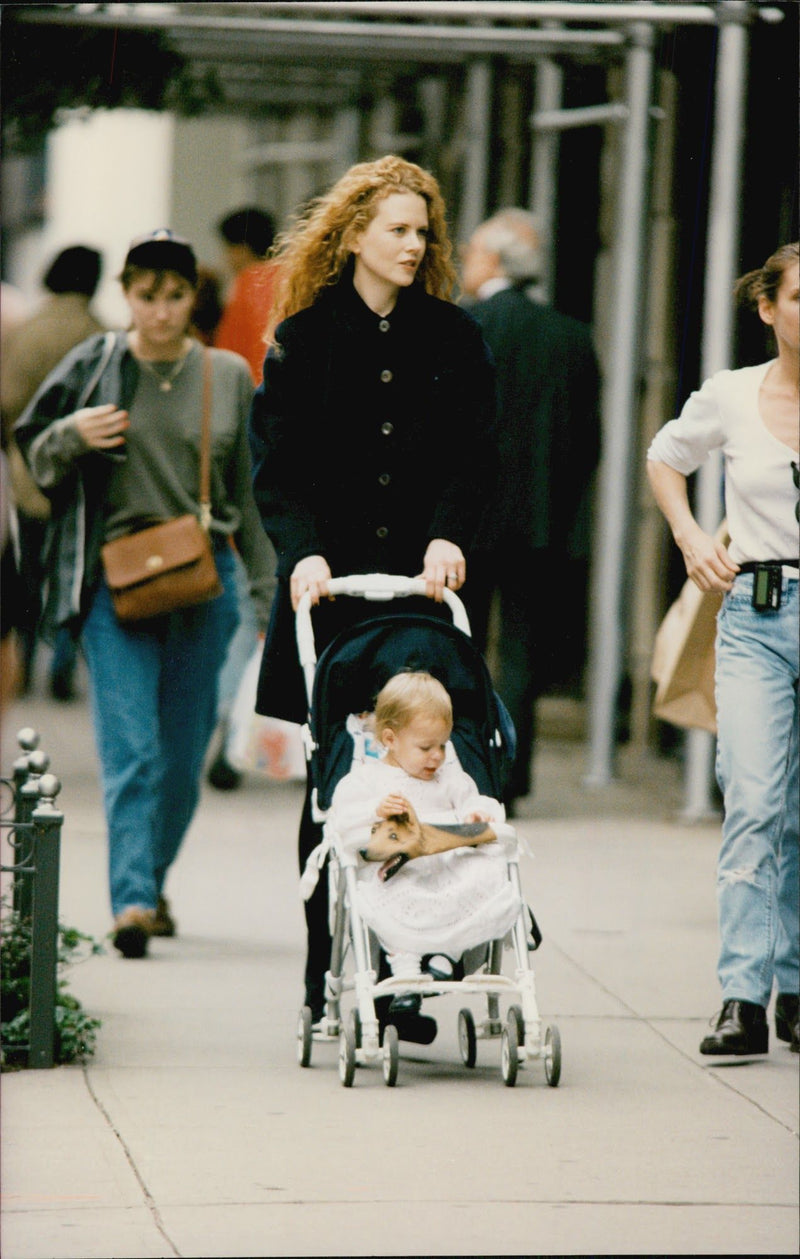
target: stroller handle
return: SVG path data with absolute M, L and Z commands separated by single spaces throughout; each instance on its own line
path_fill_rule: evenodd
M 372 574 L 357 574 L 330 579 L 328 586 L 330 596 L 362 597 L 374 601 L 389 601 L 397 597 L 426 596 L 426 582 L 421 578 L 410 578 L 406 576 L 376 573 Z M 316 657 L 309 591 L 301 596 L 296 613 L 296 634 L 300 664 L 305 674 L 307 691 L 311 695 Z M 443 599 L 451 612 L 454 626 L 470 636 L 470 626 L 468 616 L 462 600 L 446 587 L 443 591 Z

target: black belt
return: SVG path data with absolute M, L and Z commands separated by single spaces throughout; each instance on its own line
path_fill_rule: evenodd
M 755 572 L 758 568 L 769 566 L 782 567 L 800 568 L 800 559 L 780 559 L 761 561 L 757 561 L 746 562 L 739 565 L 739 573 Z

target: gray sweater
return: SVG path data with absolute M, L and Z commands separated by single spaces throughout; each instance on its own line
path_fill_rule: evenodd
M 53 514 L 47 548 L 45 632 L 65 623 L 79 629 L 99 576 L 99 551 L 104 541 L 157 520 L 196 510 L 199 496 L 199 453 L 202 406 L 202 348 L 194 344 L 169 393 L 161 392 L 154 374 L 140 366 L 128 349 L 126 333 L 118 333 L 107 365 L 88 398 L 83 395 L 103 356 L 105 337 L 93 337 L 77 346 L 45 380 L 15 427 L 17 441 L 38 485 L 51 500 Z M 266 627 L 274 591 L 275 555 L 259 519 L 253 499 L 246 425 L 253 388 L 246 361 L 228 351 L 211 350 L 213 371 L 211 488 L 213 533 L 231 536 L 246 566 L 261 625 Z M 130 413 L 124 451 L 97 452 L 86 447 L 76 427 L 74 413 L 83 406 L 112 402 Z

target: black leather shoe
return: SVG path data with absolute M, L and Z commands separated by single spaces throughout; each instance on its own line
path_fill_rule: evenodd
M 235 790 L 241 783 L 243 775 L 228 762 L 224 755 L 224 751 L 220 751 L 209 768 L 207 775 L 207 782 L 218 790 L 225 791 Z
M 434 1018 L 420 1014 L 401 1012 L 390 1014 L 385 1021 L 396 1026 L 399 1039 L 408 1042 L 424 1045 L 431 1044 L 435 1039 L 437 1032 L 437 1024 Z
M 324 1016 L 326 1009 L 326 1005 L 324 993 L 324 981 L 321 983 L 316 983 L 306 982 L 305 991 L 305 1005 L 311 1008 L 312 1014 L 312 1023 L 319 1023 Z
M 745 1056 L 768 1053 L 768 1030 L 765 1007 L 747 1001 L 732 999 L 724 1002 L 713 1033 L 704 1038 L 700 1046 L 700 1053 L 706 1055 L 726 1055 Z
M 800 997 L 795 994 L 779 994 L 776 999 L 775 1008 L 775 1029 L 777 1038 L 789 1043 L 792 1052 L 800 1053 Z
M 400 1014 L 419 1015 L 422 1002 L 421 994 L 416 993 L 394 996 L 389 1006 L 389 1016 Z

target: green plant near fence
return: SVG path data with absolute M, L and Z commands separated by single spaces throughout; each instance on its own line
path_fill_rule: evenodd
M 32 932 L 30 919 L 19 914 L 4 897 L 0 903 L 0 1065 L 4 1071 L 25 1066 L 30 1038 L 30 975 Z M 77 963 L 103 951 L 103 943 L 76 929 L 59 924 L 57 941 L 58 973 L 54 1012 L 55 1024 L 54 1062 L 59 1065 L 86 1060 L 94 1054 L 100 1020 L 89 1016 L 80 1003 L 69 991 L 64 972 Z

